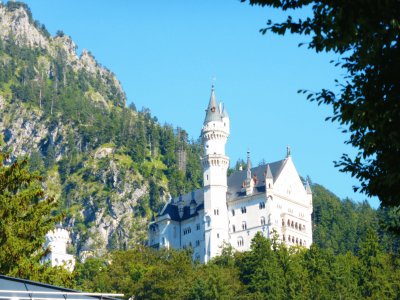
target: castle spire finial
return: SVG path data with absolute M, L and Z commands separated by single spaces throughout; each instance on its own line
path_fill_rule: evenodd
M 291 155 L 291 149 L 289 145 L 288 144 L 286 150 L 287 148 L 287 156 L 285 157 L 289 158 Z
M 251 166 L 252 168 L 251 163 L 250 155 L 250 151 L 248 148 L 247 155 L 247 180 L 250 181 L 251 179 Z

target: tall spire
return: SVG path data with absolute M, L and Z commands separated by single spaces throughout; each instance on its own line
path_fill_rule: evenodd
M 309 182 L 309 180 L 306 180 L 306 193 L 308 194 L 312 194 L 312 192 Z
M 213 81 L 212 86 L 210 100 L 208 106 L 206 110 L 206 116 L 204 121 L 204 125 L 205 124 L 212 121 L 220 121 L 221 119 L 221 115 L 219 107 L 217 104 L 217 103 L 214 90 L 214 83 Z
M 247 181 L 250 182 L 251 178 L 251 166 L 252 168 L 251 164 L 250 155 L 250 150 L 248 150 L 247 153 Z

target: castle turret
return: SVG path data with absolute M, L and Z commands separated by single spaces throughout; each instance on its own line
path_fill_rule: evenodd
M 202 158 L 204 190 L 204 211 L 207 219 L 205 233 L 206 261 L 219 254 L 223 243 L 229 241 L 228 230 L 228 216 L 226 200 L 227 184 L 227 171 L 229 164 L 229 159 L 225 154 L 225 147 L 230 130 L 229 118 L 225 108 L 222 104 L 218 105 L 216 99 L 213 85 L 212 87 L 210 100 L 206 110 L 206 114 L 201 134 L 204 148 L 204 157 Z
M 69 232 L 65 229 L 60 226 L 56 226 L 54 230 L 48 232 L 45 237 L 46 241 L 45 244 L 45 248 L 49 248 L 50 252 L 44 259 L 44 262 L 50 262 L 51 266 L 62 266 L 71 271 L 74 269 L 75 263 L 75 259 L 73 255 L 67 254 L 67 244 L 70 240 Z

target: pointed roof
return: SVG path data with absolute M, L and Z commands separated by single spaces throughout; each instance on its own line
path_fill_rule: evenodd
M 229 118 L 228 112 L 227 111 L 225 105 L 223 105 L 223 108 L 221 112 L 221 116 L 224 118 Z
M 312 194 L 312 192 L 308 179 L 306 182 L 306 193 L 308 194 Z
M 268 179 L 273 179 L 273 177 L 269 163 L 267 166 L 266 173 L 265 177 Z
M 205 118 L 204 123 L 205 124 L 209 122 L 216 121 L 220 121 L 222 117 L 221 114 L 219 107 L 217 104 L 217 103 L 214 90 L 214 85 L 213 83 L 212 87 L 210 99 L 208 106 L 206 110 L 206 114 Z

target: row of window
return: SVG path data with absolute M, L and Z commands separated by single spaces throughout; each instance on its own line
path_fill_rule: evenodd
M 183 245 L 183 247 L 181 248 L 186 249 L 188 247 L 192 247 L 192 242 L 189 242 L 188 245 Z M 200 240 L 196 240 L 195 242 L 195 246 L 197 247 L 200 246 Z
M 191 227 L 186 227 L 188 228 L 184 228 L 183 233 L 185 235 L 190 234 L 191 232 Z M 196 230 L 200 230 L 200 224 L 198 224 L 200 223 L 196 224 Z
M 292 220 L 288 219 L 286 223 L 287 226 L 293 228 L 297 230 L 304 231 L 305 231 L 306 228 L 304 224 L 301 224 L 297 222 L 295 222 Z M 285 223 L 283 219 L 282 220 L 282 226 L 285 226 Z
M 247 212 L 247 208 L 244 206 L 240 208 L 242 214 L 248 213 Z M 265 209 L 265 202 L 260 202 L 259 205 L 259 209 Z M 235 216 L 235 210 L 233 209 L 231 210 L 232 216 Z
M 262 216 L 260 219 L 260 223 L 262 226 L 266 224 L 265 217 Z M 243 221 L 242 224 L 242 230 L 246 230 L 247 229 L 247 225 L 246 221 Z M 232 232 L 236 232 L 236 228 L 235 225 L 232 225 Z
M 183 231 L 183 234 L 186 235 L 191 233 L 191 227 L 187 227 L 189 228 L 185 228 Z
M 293 236 L 288 235 L 288 237 L 287 242 L 303 246 L 306 246 L 306 241 Z M 283 237 L 283 241 L 286 241 L 286 238 L 284 234 Z

